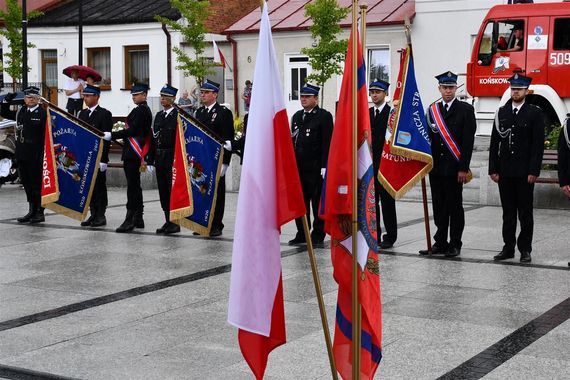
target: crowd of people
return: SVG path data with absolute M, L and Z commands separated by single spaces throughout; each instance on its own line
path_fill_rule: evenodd
M 78 117 L 103 133 L 105 144 L 90 206 L 90 217 L 80 225 L 93 227 L 106 226 L 107 189 L 106 173 L 110 140 L 125 140 L 122 153 L 123 168 L 127 183 L 126 218 L 116 231 L 122 233 L 144 228 L 143 209 L 144 205 L 140 177 L 142 170 L 156 171 L 160 201 L 165 217 L 164 225 L 156 230 L 157 234 L 179 233 L 180 227 L 169 220 L 169 211 L 177 109 L 173 107 L 178 90 L 167 83 L 160 91 L 160 102 L 163 109 L 153 116 L 147 102 L 148 85 L 135 83 L 130 91 L 135 106 L 127 117 L 128 128 L 112 132 L 112 113 L 98 105 L 102 91 L 96 86 L 71 77 L 65 91 L 70 97 L 67 109 L 77 111 Z M 509 79 L 511 97 L 497 112 L 492 133 L 489 154 L 489 177 L 498 184 L 503 214 L 502 234 L 504 246 L 493 259 L 497 261 L 514 258 L 517 247 L 521 262 L 531 262 L 533 231 L 533 201 L 534 185 L 540 173 L 544 146 L 544 123 L 541 109 L 527 101 L 531 78 L 516 73 Z M 456 98 L 457 75 L 449 71 L 436 76 L 441 98 L 427 109 L 433 168 L 429 175 L 436 232 L 434 236 L 435 243 L 431 251 L 419 251 L 423 255 L 429 254 L 455 257 L 460 255 L 465 221 L 462 195 L 463 187 L 471 178 L 470 164 L 476 129 L 475 112 L 471 105 Z M 334 124 L 332 113 L 318 106 L 320 88 L 307 82 L 300 91 L 300 110 L 293 115 L 291 122 L 291 134 L 314 246 L 323 246 L 325 237 L 324 224 L 318 213 L 322 186 L 326 173 L 329 148 Z M 29 212 L 17 221 L 21 223 L 39 223 L 45 221 L 40 195 L 43 137 L 46 112 L 39 104 L 39 88 L 31 87 L 25 89 L 25 106 L 16 112 L 8 106 L 14 94 L 8 94 L 1 106 L 1 116 L 17 120 L 17 154 L 21 177 L 29 205 Z M 223 220 L 225 204 L 225 178 L 232 152 L 243 154 L 245 134 L 235 140 L 233 113 L 218 101 L 220 84 L 207 79 L 199 87 L 199 108 L 194 100 L 197 91 L 183 91 L 178 103 L 181 108 L 187 110 L 224 140 L 224 157 L 210 237 L 220 236 L 224 228 Z M 391 106 L 387 102 L 390 83 L 375 79 L 369 86 L 369 94 L 373 104 L 369 109 L 372 134 L 373 167 L 375 172 L 379 170 Z M 390 249 L 397 242 L 397 220 L 395 200 L 376 179 L 375 190 L 379 248 Z M 570 133 L 566 124 L 560 133 L 558 164 L 560 188 L 570 199 Z M 296 221 L 297 232 L 290 245 L 306 244 L 301 219 Z M 243 98 L 245 106 L 249 106 L 252 83 L 247 80 Z M 86 107 L 78 110 L 75 93 Z M 380 214 L 383 220 L 385 234 L 381 233 Z M 517 218 L 520 222 L 520 233 L 516 236 Z M 247 113 L 244 121 L 247 128 Z

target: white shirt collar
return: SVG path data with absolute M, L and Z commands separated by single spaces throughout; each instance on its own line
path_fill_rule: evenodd
M 306 109 L 303 110 L 305 114 L 306 113 L 310 113 L 316 108 L 314 107 L 309 110 L 304 110 Z
M 446 103 L 443 99 L 441 101 L 442 105 L 448 104 L 446 105 L 448 105 L 448 109 L 451 108 L 452 105 L 455 100 L 455 98 L 453 98 L 450 102 Z
M 39 104 L 35 105 L 34 107 L 30 108 L 28 108 L 28 112 L 32 112 L 36 110 L 39 106 Z
M 209 106 L 206 106 L 207 111 L 210 112 L 215 105 L 217 103 L 215 102 L 213 103 Z
M 166 112 L 165 113 L 165 117 L 169 115 L 171 113 L 174 108 L 175 107 L 171 107 L 162 111 Z
M 374 104 L 375 111 L 374 111 L 375 113 L 377 109 L 379 113 L 381 113 L 386 105 L 386 101 L 384 101 L 381 105 L 377 106 L 378 105 Z
M 524 104 L 525 102 L 525 100 L 522 100 L 524 101 L 519 104 L 517 105 L 516 106 L 514 102 L 512 102 L 512 109 L 513 111 L 516 107 L 519 111 L 520 109 Z
M 98 107 L 98 104 L 97 104 L 94 106 L 89 108 L 90 114 Z

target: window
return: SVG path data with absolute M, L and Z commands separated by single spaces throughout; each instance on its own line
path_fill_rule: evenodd
M 555 20 L 554 25 L 554 35 L 553 46 L 554 50 L 570 50 L 570 18 L 561 18 Z
M 372 48 L 368 49 L 368 84 L 376 80 L 382 80 L 390 83 L 390 51 L 389 47 L 380 47 L 378 48 Z
M 96 83 L 103 90 L 111 90 L 111 59 L 110 48 L 87 48 L 87 65 L 95 70 L 100 73 L 102 78 L 101 81 Z
M 136 46 L 124 46 L 125 56 L 125 89 L 130 89 L 133 83 L 141 83 L 149 85 L 149 49 L 148 45 L 140 45 Z
M 484 66 L 490 65 L 493 57 L 497 52 L 503 52 L 514 53 L 525 49 L 524 20 L 506 20 L 496 22 L 489 21 L 486 26 L 481 37 L 478 55 L 479 65 Z

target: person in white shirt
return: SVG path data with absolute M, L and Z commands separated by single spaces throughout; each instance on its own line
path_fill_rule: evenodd
M 67 81 L 64 88 L 66 96 L 68 96 L 68 101 L 66 107 L 67 111 L 76 117 L 83 108 L 83 104 L 82 93 L 85 83 L 82 79 L 78 78 L 78 74 L 76 70 L 71 71 L 71 77 Z

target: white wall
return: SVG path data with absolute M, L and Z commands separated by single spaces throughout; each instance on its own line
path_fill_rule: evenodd
M 167 80 L 167 71 L 166 36 L 158 23 L 94 26 L 83 26 L 83 63 L 87 66 L 87 48 L 98 47 L 111 47 L 111 90 L 102 92 L 100 102 L 101 106 L 110 110 L 114 116 L 126 116 L 134 106 L 132 102 L 129 90 L 122 90 L 125 84 L 124 61 L 124 46 L 133 45 L 149 45 L 149 63 L 150 81 L 149 102 L 154 110 L 158 110 L 159 104 L 157 100 L 160 90 Z M 55 27 L 43 28 L 28 28 L 28 40 L 37 46 L 29 51 L 29 65 L 31 69 L 28 75 L 28 82 L 41 82 L 41 50 L 48 49 L 56 49 L 58 57 L 58 89 L 62 88 L 67 78 L 62 72 L 65 67 L 78 63 L 78 38 L 77 27 Z M 176 55 L 172 52 L 172 86 L 179 88 L 180 76 L 174 68 Z M 171 32 L 172 38 L 172 47 L 180 44 L 180 37 L 178 33 Z M 60 107 L 65 107 L 67 99 L 64 93 L 60 91 L 58 102 Z M 12 80 L 5 74 L 5 83 Z M 2 46 L 8 46 L 4 40 Z

